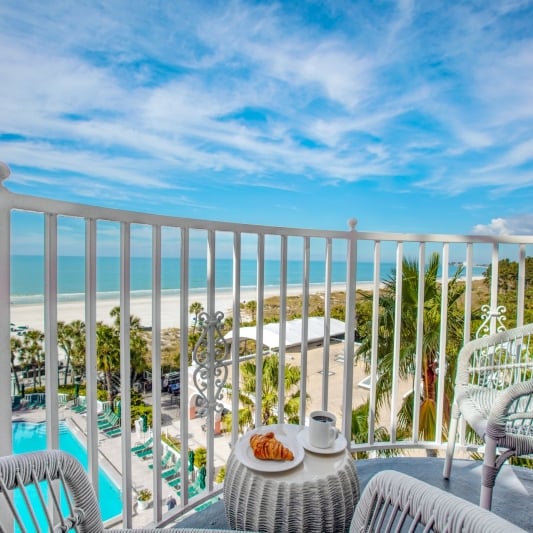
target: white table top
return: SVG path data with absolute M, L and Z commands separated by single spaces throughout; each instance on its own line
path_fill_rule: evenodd
M 249 467 L 252 473 L 257 473 L 266 478 L 276 480 L 280 482 L 303 483 L 317 480 L 345 468 L 347 462 L 353 462 L 353 458 L 345 452 L 345 449 L 340 449 L 339 453 L 331 454 L 321 454 L 305 451 L 303 462 L 297 466 L 288 470 L 277 472 L 272 472 L 258 471 Z M 305 430 L 304 426 L 289 424 L 278 424 L 268 426 L 277 436 L 281 436 L 285 435 L 298 441 L 298 434 Z M 239 444 L 247 443 L 249 438 L 249 433 L 243 436 L 235 448 L 238 449 Z

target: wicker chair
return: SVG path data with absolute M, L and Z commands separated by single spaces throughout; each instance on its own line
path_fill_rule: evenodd
M 487 510 L 491 508 L 493 488 L 500 468 L 509 457 L 527 455 L 533 453 L 533 323 L 523 326 L 476 339 L 466 344 L 459 353 L 450 429 L 443 475 L 448 480 L 450 476 L 459 419 L 463 417 L 475 432 L 485 443 L 485 448 L 480 497 L 480 505 Z
M 424 482 L 399 472 L 385 470 L 377 474 L 367 483 L 355 511 L 350 527 L 350 533 L 419 531 L 451 533 L 459 532 L 480 533 L 523 532 L 524 530 L 484 509 Z
M 125 529 L 105 530 L 102 521 L 96 496 L 85 471 L 79 462 L 70 454 L 57 450 L 53 450 L 0 457 L 0 531 L 10 531 L 13 521 L 18 525 L 21 531 L 45 531 L 64 532 L 75 530 L 81 533 L 97 533 L 126 532 L 145 533 L 157 531 L 153 529 Z M 49 490 L 54 510 L 50 513 L 45 511 L 49 527 L 38 527 L 35 516 L 36 508 L 45 509 L 38 500 L 46 497 Z M 13 489 L 21 490 L 25 504 L 26 518 L 22 518 L 20 504 L 15 507 Z M 182 533 L 205 532 L 205 529 L 174 529 L 163 530 L 170 533 Z M 63 499 L 67 501 L 68 512 L 64 514 L 59 505 L 61 491 L 65 495 Z M 34 497 L 30 503 L 27 492 L 30 488 L 38 493 L 42 498 Z M 210 533 L 218 530 L 209 530 Z

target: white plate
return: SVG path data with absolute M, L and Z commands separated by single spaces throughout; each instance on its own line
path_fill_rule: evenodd
M 303 461 L 305 454 L 304 448 L 295 435 L 288 435 L 279 430 L 274 430 L 266 426 L 251 431 L 243 436 L 238 442 L 235 450 L 235 454 L 244 465 L 252 469 L 265 472 L 279 472 L 289 470 L 297 466 Z M 291 461 L 261 460 L 256 458 L 250 445 L 250 437 L 258 433 L 263 434 L 271 431 L 274 431 L 276 437 L 281 443 L 292 451 L 295 458 Z
M 347 441 L 343 434 L 339 434 L 334 443 L 331 447 L 327 448 L 322 448 L 316 447 L 310 444 L 309 439 L 309 428 L 306 427 L 299 432 L 297 436 L 299 441 L 305 449 L 314 453 L 323 454 L 334 454 L 339 452 L 345 449 L 347 445 Z

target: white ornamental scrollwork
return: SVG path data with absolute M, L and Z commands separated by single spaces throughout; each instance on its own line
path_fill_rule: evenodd
M 504 323 L 506 319 L 505 313 L 506 311 L 506 306 L 498 306 L 493 312 L 488 304 L 481 305 L 481 318 L 483 321 L 476 332 L 476 339 L 491 334 L 491 324 L 494 319 L 496 322 L 495 332 L 505 331 L 506 327 Z
M 223 312 L 217 311 L 212 319 L 206 312 L 199 313 L 198 322 L 201 329 L 201 334 L 193 349 L 192 358 L 196 368 L 193 372 L 193 382 L 201 398 L 200 402 L 203 406 L 218 412 L 223 409 L 223 387 L 227 383 L 228 369 L 224 363 L 228 353 L 228 345 L 222 332 L 222 320 L 224 316 Z M 213 387 L 213 401 L 209 400 L 209 386 Z

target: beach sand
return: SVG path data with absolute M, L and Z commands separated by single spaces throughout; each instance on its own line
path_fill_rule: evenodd
M 18 326 L 24 325 L 32 329 L 44 330 L 44 304 L 11 304 L 11 321 Z M 180 314 L 180 295 L 162 295 L 161 302 L 161 329 L 179 328 Z M 67 323 L 76 320 L 85 320 L 85 301 L 59 301 L 57 311 L 58 320 Z M 134 297 L 130 301 L 130 314 L 137 316 L 141 319 L 141 326 L 152 326 L 152 302 L 150 297 Z M 119 305 L 119 299 L 97 299 L 96 320 L 106 323 L 113 323 L 109 313 L 112 308 Z M 223 312 L 225 316 L 232 316 L 233 296 L 230 290 L 217 290 L 215 298 L 215 309 Z M 244 302 L 257 300 L 257 295 L 254 288 L 240 290 L 240 301 Z M 207 293 L 189 293 L 189 305 L 194 302 L 200 302 L 206 310 L 207 304 Z M 264 299 L 271 297 L 279 297 L 279 288 L 274 287 L 265 289 Z M 287 289 L 287 296 L 302 296 L 302 291 L 301 287 Z M 372 283 L 358 283 L 357 290 L 372 290 Z M 332 292 L 345 291 L 345 284 L 335 284 L 332 288 Z M 324 293 L 324 287 L 310 287 L 310 294 Z

